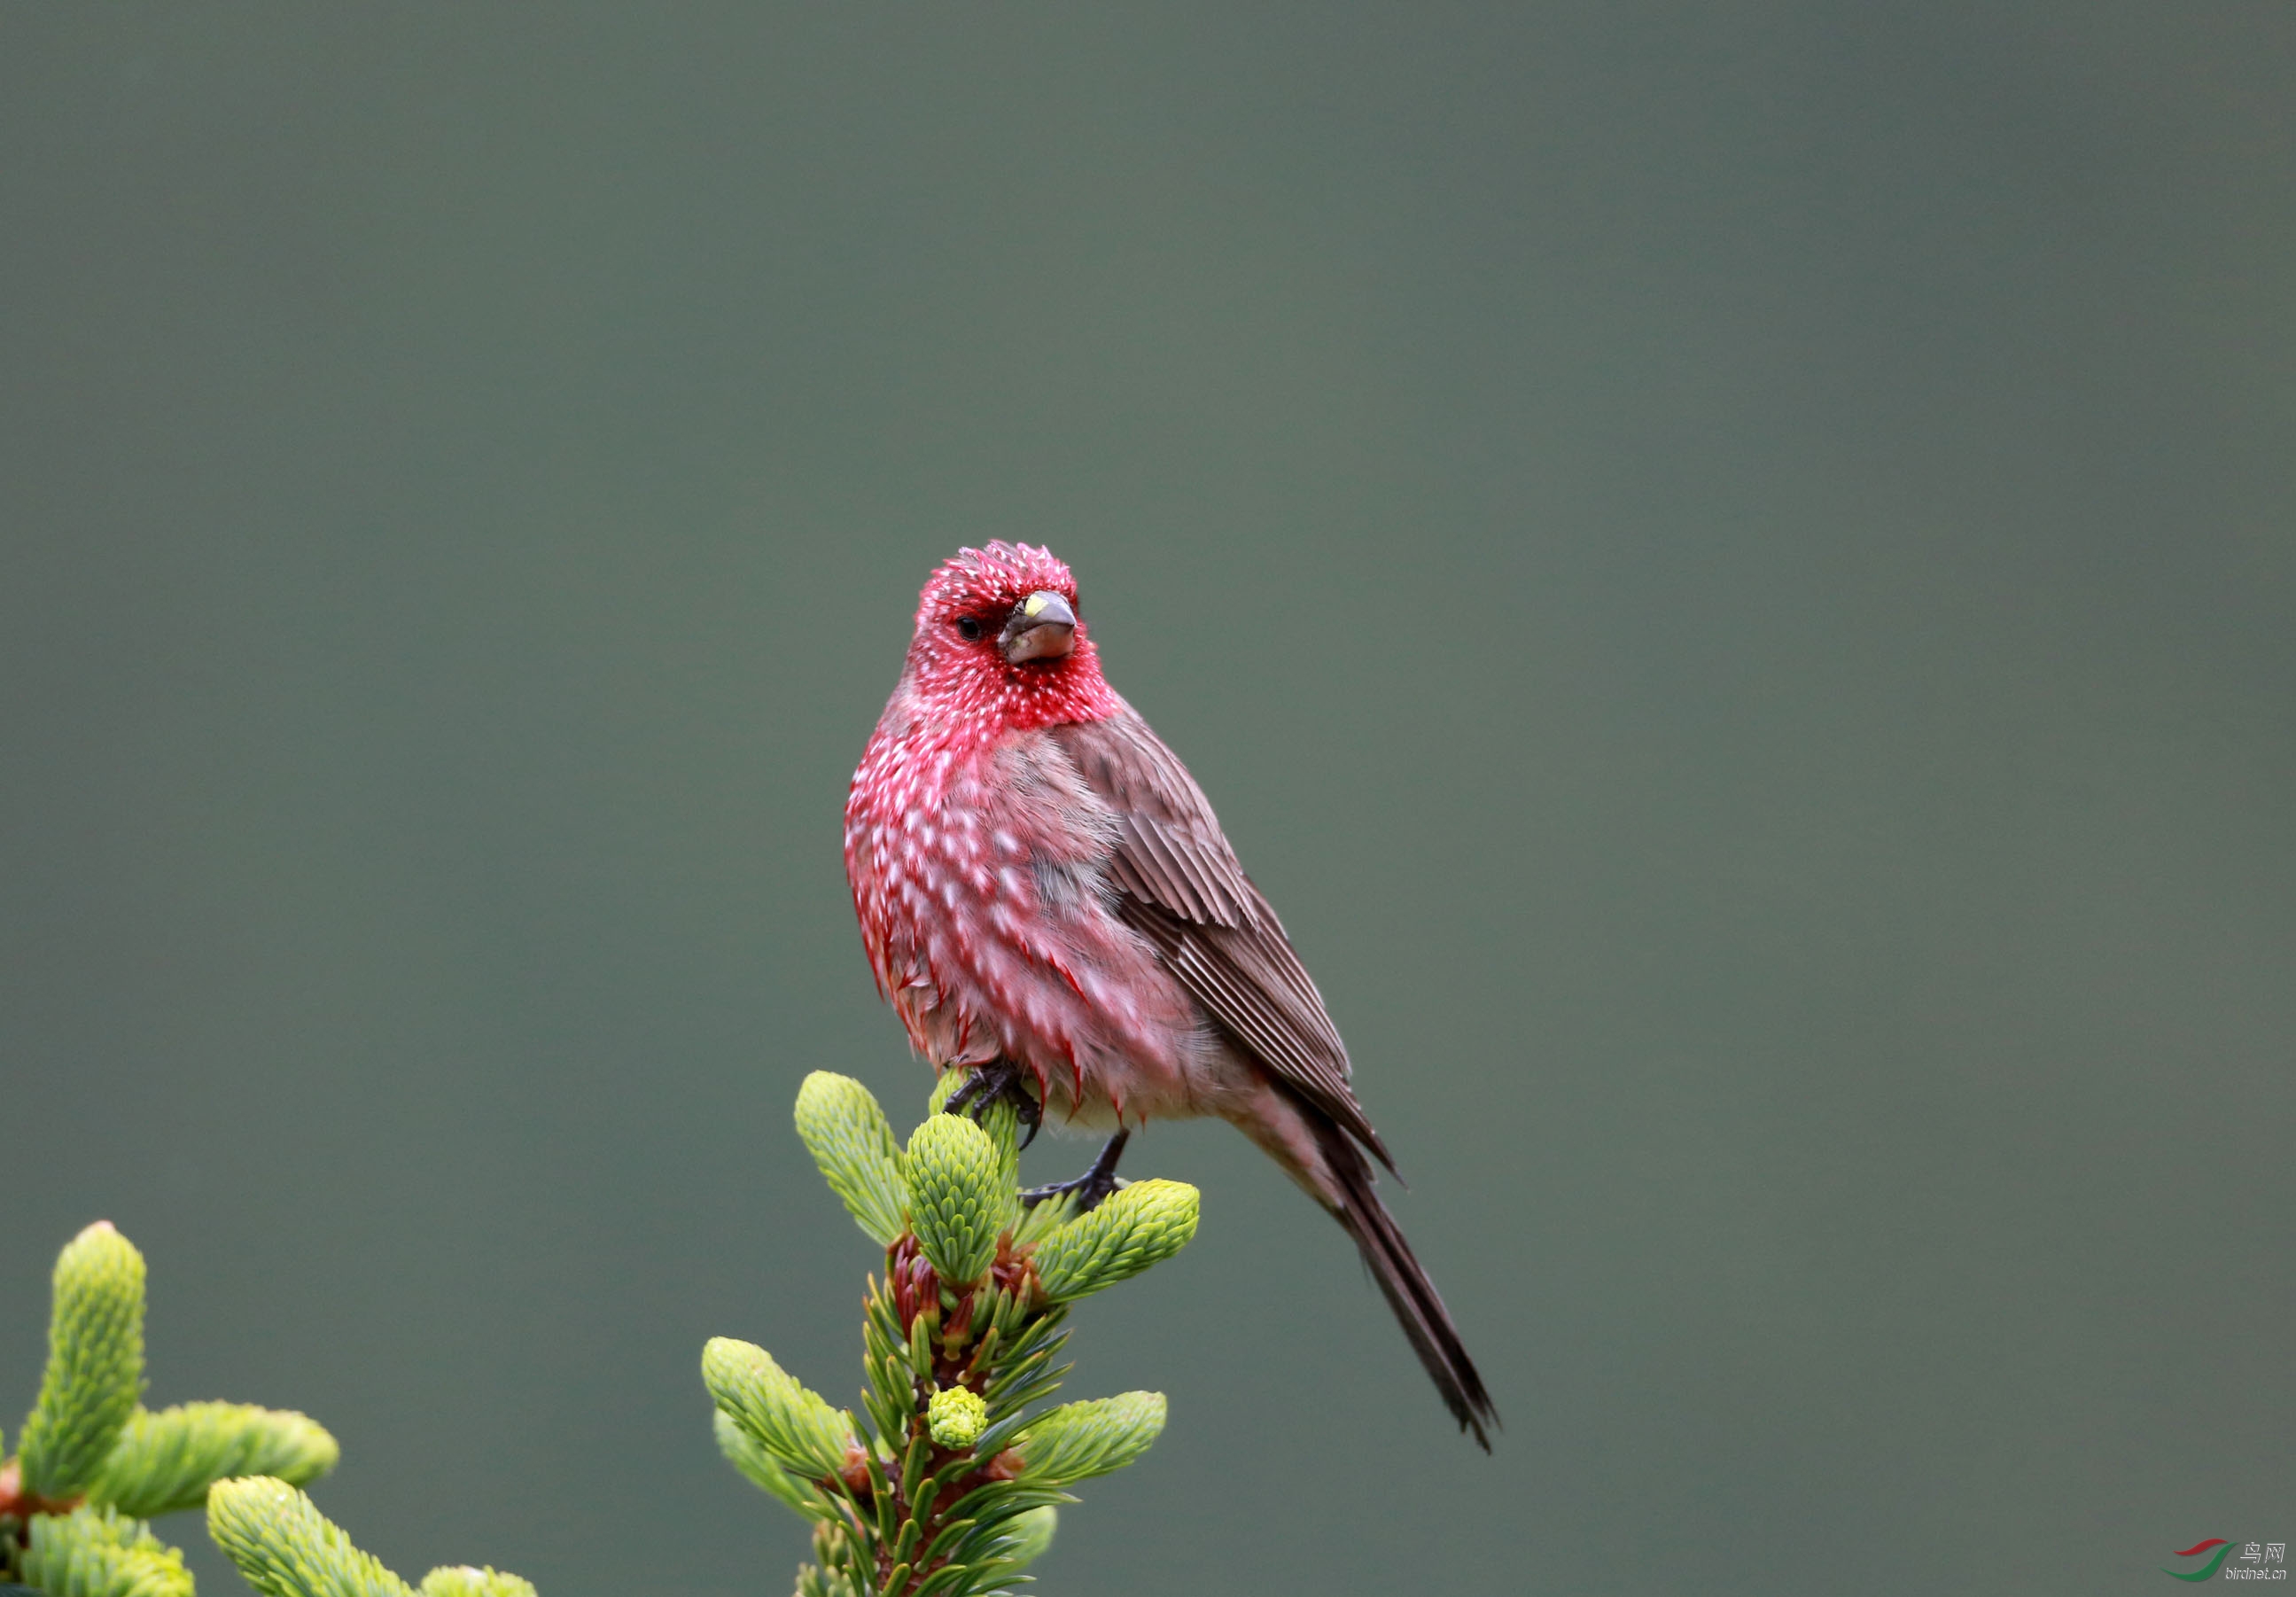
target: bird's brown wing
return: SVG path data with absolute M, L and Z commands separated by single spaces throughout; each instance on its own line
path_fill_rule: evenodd
M 1135 713 L 1128 712 L 1110 719 L 1050 729 L 1090 787 L 1123 819 L 1109 867 L 1120 915 L 1155 946 L 1167 968 L 1253 1058 L 1392 1169 L 1392 1160 L 1351 1090 L 1347 1052 L 1312 979 L 1292 946 L 1273 908 L 1243 872 L 1206 798 L 1178 758 Z

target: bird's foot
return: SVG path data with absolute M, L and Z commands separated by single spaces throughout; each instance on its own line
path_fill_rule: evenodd
M 1119 1188 L 1115 1169 L 1131 1132 L 1120 1128 L 1107 1142 L 1086 1172 L 1070 1181 L 1023 1190 L 1020 1194 L 1021 1202 L 1031 1208 L 1048 1200 L 1065 1199 L 1072 1203 L 1074 1215 L 1088 1213 Z
M 990 1107 L 999 1102 L 1010 1102 L 1025 1131 L 1020 1148 L 1025 1149 L 1033 1142 L 1042 1125 L 1042 1106 L 1028 1085 L 1030 1072 L 1009 1061 L 1001 1059 L 972 1068 L 968 1079 L 947 1098 L 943 1112 L 971 1115 L 977 1124 Z

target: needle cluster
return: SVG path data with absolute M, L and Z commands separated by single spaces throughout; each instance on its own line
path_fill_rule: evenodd
M 340 1448 L 325 1429 L 301 1413 L 222 1402 L 191 1403 L 154 1411 L 143 1407 L 146 1264 L 139 1251 L 108 1222 L 96 1222 L 64 1247 L 54 1269 L 48 1357 L 36 1403 L 20 1434 L 20 1452 L 0 1466 L 0 1597 L 193 1597 L 193 1580 L 179 1550 L 162 1540 L 147 1522 L 157 1516 L 207 1505 L 209 1534 L 262 1597 L 417 1597 L 417 1590 L 358 1549 L 297 1489 L 333 1468 Z M 489 1569 L 452 1567 L 432 1570 L 419 1587 L 420 1597 L 536 1597 L 529 1582 Z
M 153 1411 L 143 1407 L 146 1266 L 140 1251 L 108 1221 L 86 1227 L 61 1251 L 53 1274 L 47 1359 L 37 1396 L 20 1432 L 19 1452 L 0 1466 L 0 1578 L 53 1597 L 191 1597 L 193 1583 L 178 1550 L 160 1539 L 148 1520 L 202 1504 L 213 1482 L 233 1476 L 262 1474 L 300 1485 L 332 1468 L 340 1450 L 326 1430 L 303 1414 L 229 1403 L 194 1403 Z
M 1165 1398 L 1153 1392 L 1046 1407 L 1069 1369 L 1062 1362 L 1070 1305 L 1174 1255 L 1195 1234 L 1199 1199 L 1194 1188 L 1162 1180 L 1129 1183 L 1086 1214 L 1062 1200 L 1027 1206 L 1019 1192 L 1015 1115 L 1001 1103 L 975 1119 L 940 1111 L 963 1073 L 949 1071 L 936 1088 L 927 1118 L 902 1146 L 868 1090 L 849 1077 L 816 1072 L 803 1084 L 795 1114 L 800 1134 L 859 1227 L 885 1250 L 885 1278 L 870 1277 L 864 1306 L 865 1378 L 860 1413 L 836 1409 L 782 1370 L 761 1347 L 722 1338 L 709 1342 L 702 1361 L 721 1449 L 747 1478 L 813 1522 L 816 1564 L 800 1568 L 798 1597 L 989 1597 L 1029 1578 L 1021 1572 L 1048 1546 L 1066 1486 L 1134 1462 L 1164 1426 Z
M 1128 1183 L 1087 1212 L 1067 1198 L 1029 1204 L 1019 1191 L 1015 1113 L 1001 1102 L 972 1118 L 942 1110 L 962 1073 L 950 1071 L 936 1089 L 926 1121 L 898 1144 L 873 1096 L 852 1079 L 818 1072 L 806 1081 L 796 1109 L 799 1133 L 856 1222 L 885 1251 L 884 1278 L 869 1277 L 864 1306 L 865 1380 L 859 1413 L 832 1407 L 750 1342 L 714 1339 L 701 1361 L 721 1450 L 747 1478 L 813 1522 L 816 1563 L 800 1568 L 797 1597 L 1001 1597 L 1049 1545 L 1067 1486 L 1134 1462 L 1162 1430 L 1166 1399 L 1148 1391 L 1056 1406 L 1070 1306 L 1175 1254 L 1195 1234 L 1199 1200 L 1194 1188 L 1162 1180 Z M 56 1262 L 46 1369 L 17 1455 L 0 1464 L 0 1597 L 194 1597 L 192 1573 L 147 1520 L 205 1503 L 210 1536 L 260 1597 L 535 1597 L 529 1582 L 490 1568 L 446 1566 L 412 1585 L 361 1550 L 299 1489 L 335 1465 L 335 1440 L 306 1415 L 223 1402 L 144 1408 L 145 1261 L 111 1224 L 99 1221 L 70 1241 Z

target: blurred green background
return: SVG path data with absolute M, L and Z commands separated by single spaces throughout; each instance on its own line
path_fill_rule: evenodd
M 801 1535 L 716 1458 L 696 1360 L 709 1334 L 751 1338 L 840 1399 L 857 1387 L 861 1240 L 802 1158 L 789 1109 L 808 1069 L 858 1074 L 911 1124 L 928 1083 L 868 983 L 840 872 L 840 806 L 934 562 L 992 536 L 1046 542 L 1074 564 L 1111 677 L 1191 764 L 1323 984 L 1413 1190 L 1396 1204 L 1486 1369 L 1508 1428 L 1490 1461 L 1456 1437 L 1339 1233 L 1224 1126 L 1155 1126 L 1127 1162 L 1204 1188 L 1204 1233 L 1183 1258 L 1084 1310 L 1073 1394 L 1164 1388 L 1174 1421 L 1152 1455 L 1068 1513 L 1045 1588 L 1076 1593 L 2159 1591 L 2169 1552 L 2209 1536 L 2295 1541 L 2291 1033 L 2296 1033 L 2296 22 L 2285 4 L 1708 7 L 1659 1 L 1562 7 L 11 7 L 0 20 L 0 874 L 7 1222 L 0 1237 L 0 1420 L 30 1400 L 53 1251 L 87 1219 L 111 1216 L 152 1260 L 152 1401 L 220 1396 L 308 1408 L 346 1445 L 321 1504 L 402 1571 L 468 1559 L 521 1570 L 548 1593 L 785 1592 Z M 1046 1142 L 1030 1178 L 1070 1174 L 1089 1144 Z M 188 1522 L 206 1590 L 241 1590 Z

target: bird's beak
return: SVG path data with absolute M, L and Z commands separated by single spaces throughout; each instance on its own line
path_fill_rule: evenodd
M 1058 659 L 1072 652 L 1077 620 L 1071 606 L 1057 593 L 1042 591 L 1031 594 L 1015 607 L 999 638 L 1000 648 L 1009 663 L 1016 664 L 1033 659 Z

